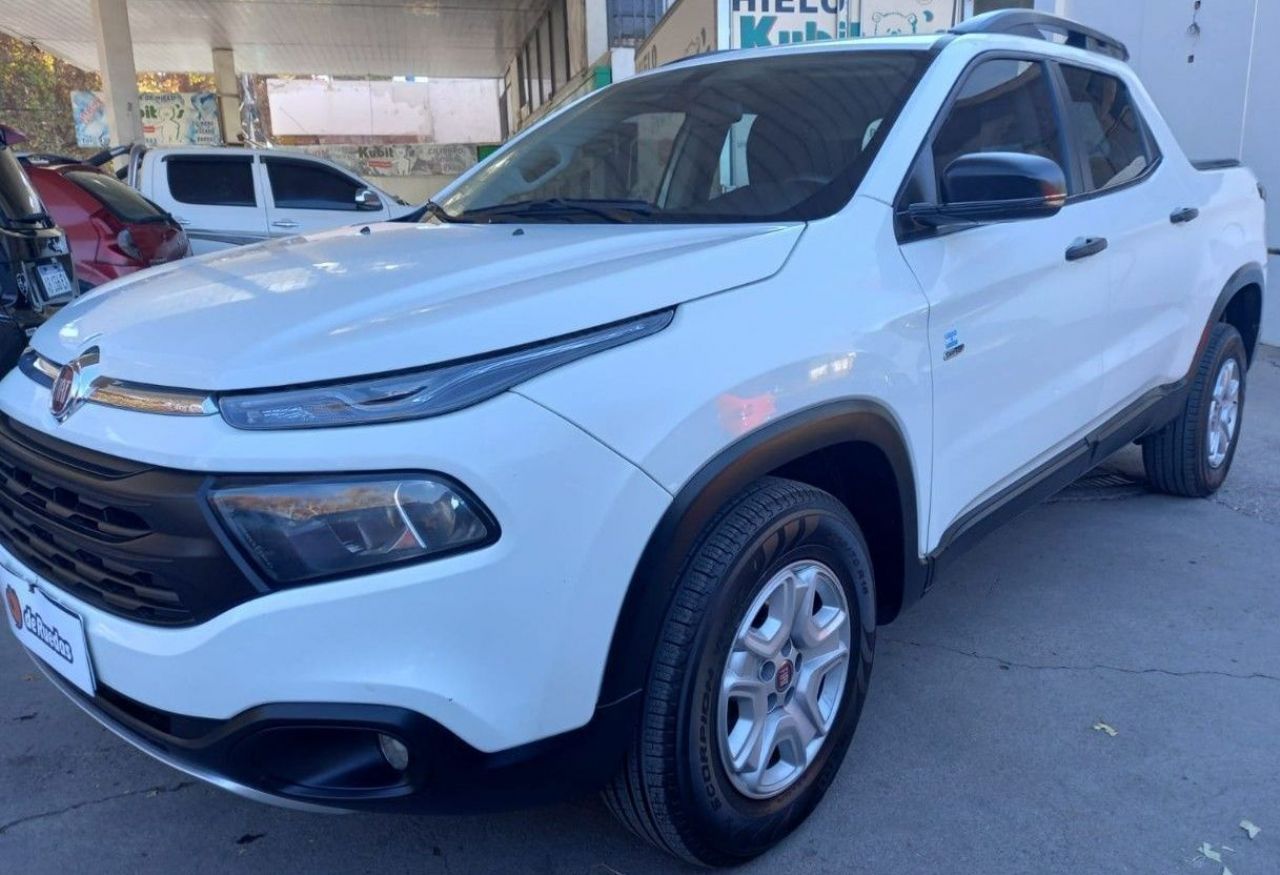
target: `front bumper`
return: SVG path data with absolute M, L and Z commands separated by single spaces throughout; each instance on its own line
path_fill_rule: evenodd
M 620 767 L 642 702 L 638 694 L 600 709 L 585 727 L 496 755 L 477 751 L 436 723 L 412 711 L 385 706 L 296 703 L 259 706 L 228 721 L 210 721 L 159 712 L 103 688 L 92 698 L 73 687 L 32 653 L 31 658 L 50 681 L 97 722 L 144 753 L 185 774 L 250 800 L 303 811 L 389 810 L 422 813 L 472 813 L 564 800 L 604 785 Z M 381 732 L 403 741 L 410 753 L 409 768 L 398 772 L 381 759 L 376 739 Z
M 48 391 L 16 372 L 0 383 L 0 410 L 36 430 L 88 449 L 167 468 L 238 474 L 429 470 L 446 472 L 464 484 L 492 511 L 502 528 L 502 539 L 485 549 L 402 568 L 261 595 L 194 626 L 168 628 L 128 620 L 95 607 L 51 585 L 0 548 L 0 561 L 27 581 L 44 587 L 83 619 L 96 677 L 103 687 L 155 711 L 227 724 L 264 705 L 321 703 L 392 708 L 422 716 L 481 755 L 505 752 L 583 727 L 593 719 L 614 626 L 636 562 L 671 496 L 636 468 L 576 427 L 532 402 L 509 393 L 455 415 L 417 422 L 292 434 L 233 431 L 218 418 L 161 417 L 88 405 L 60 426 L 48 414 Z

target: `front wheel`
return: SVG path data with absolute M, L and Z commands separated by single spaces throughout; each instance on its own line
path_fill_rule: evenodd
M 857 524 L 841 503 L 821 490 L 794 481 L 766 478 L 737 496 L 708 526 L 681 573 L 653 661 L 640 728 L 623 769 L 604 794 L 611 809 L 634 832 L 670 853 L 702 865 L 731 865 L 756 856 L 779 842 L 809 815 L 833 780 L 853 735 L 867 689 L 874 648 L 875 595 L 869 553 Z
M 1235 455 L 1243 415 L 1248 359 L 1243 340 L 1237 329 L 1224 322 L 1214 326 L 1192 379 L 1185 407 L 1178 417 L 1142 442 L 1144 468 L 1152 485 L 1161 492 L 1188 497 L 1205 497 L 1217 491 L 1225 480 Z

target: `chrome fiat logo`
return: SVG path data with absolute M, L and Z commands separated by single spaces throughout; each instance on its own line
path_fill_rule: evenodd
M 775 682 L 777 691 L 782 693 L 791 683 L 794 676 L 794 665 L 792 661 L 787 660 L 777 667 Z
M 54 380 L 51 391 L 50 408 L 51 413 L 58 422 L 63 422 L 88 400 L 91 391 L 99 356 L 96 346 L 63 366 Z

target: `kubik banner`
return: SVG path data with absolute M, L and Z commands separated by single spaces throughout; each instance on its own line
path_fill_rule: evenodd
M 958 0 L 822 0 L 732 0 L 731 19 L 731 48 L 747 48 L 863 36 L 895 36 L 939 33 L 954 25 Z

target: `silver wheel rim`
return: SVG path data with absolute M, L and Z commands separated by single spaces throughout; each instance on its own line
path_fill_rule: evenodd
M 1239 367 L 1235 358 L 1228 358 L 1221 366 L 1215 380 L 1208 416 L 1206 449 L 1208 462 L 1211 468 L 1219 468 L 1225 463 L 1237 430 L 1240 406 L 1240 392 L 1241 384 Z
M 806 559 L 784 567 L 765 584 L 739 624 L 722 673 L 718 715 L 719 746 L 722 763 L 736 790 L 751 798 L 764 799 L 778 795 L 796 782 L 813 762 L 838 717 L 850 663 L 852 625 L 846 595 L 835 573 L 824 564 Z

